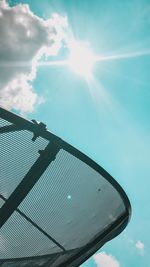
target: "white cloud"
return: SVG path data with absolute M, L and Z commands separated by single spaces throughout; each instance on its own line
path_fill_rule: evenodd
M 32 12 L 27 4 L 19 4 L 11 8 L 6 1 L 2 0 L 0 3 L 0 75 L 0 105 L 8 109 L 14 108 L 23 112 L 28 112 L 32 111 L 35 105 L 39 100 L 37 94 L 32 87 L 31 82 L 36 78 L 37 62 L 42 56 L 56 55 L 61 45 L 61 41 L 63 37 L 63 28 L 67 25 L 66 18 L 60 17 L 58 14 L 54 14 L 51 19 L 45 20 L 37 16 Z
M 109 255 L 104 252 L 100 253 L 98 253 L 93 256 L 94 260 L 97 265 L 97 267 L 120 267 L 120 265 L 118 261 L 111 255 Z
M 145 247 L 143 243 L 139 240 L 138 240 L 135 245 L 142 257 L 144 254 L 144 249 Z

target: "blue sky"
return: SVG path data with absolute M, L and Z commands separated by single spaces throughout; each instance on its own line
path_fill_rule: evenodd
M 55 13 L 67 17 L 69 30 L 77 41 L 87 42 L 94 53 L 99 56 L 117 56 L 119 58 L 96 62 L 93 69 L 93 79 L 89 82 L 66 66 L 36 66 L 36 75 L 26 81 L 25 86 L 35 94 L 44 99 L 25 115 L 29 118 L 34 118 L 47 124 L 48 129 L 85 153 L 106 169 L 124 188 L 132 204 L 132 218 L 126 230 L 118 237 L 107 244 L 99 251 L 97 256 L 92 258 L 81 266 L 86 267 L 92 267 L 97 266 L 104 267 L 150 267 L 149 253 L 150 249 L 150 208 L 148 199 L 150 182 L 150 124 L 149 120 L 150 106 L 150 2 L 145 0 L 108 1 L 72 0 L 50 0 L 38 1 L 34 0 L 14 1 L 8 2 L 12 6 L 21 3 L 27 3 L 34 14 L 41 18 L 47 19 Z M 55 56 L 49 55 L 48 60 L 66 60 L 67 48 L 62 44 Z M 16 109 L 15 105 L 10 107 L 18 113 L 21 109 L 19 103 Z M 10 43 L 14 44 L 10 34 Z M 6 89 L 6 80 L 2 84 Z M 127 55 L 121 59 L 120 55 Z

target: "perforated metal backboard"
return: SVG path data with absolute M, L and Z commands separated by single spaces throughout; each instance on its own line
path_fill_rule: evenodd
M 129 220 L 131 210 L 129 201 L 125 193 L 118 183 L 101 167 L 92 160 L 76 149 L 58 137 L 46 130 L 45 125 L 34 121 L 29 121 L 1 108 L 0 109 L 0 228 L 0 267 L 38 267 L 78 266 L 101 247 L 105 243 L 120 233 L 125 227 Z

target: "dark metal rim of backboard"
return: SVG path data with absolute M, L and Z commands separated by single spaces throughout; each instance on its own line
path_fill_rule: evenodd
M 88 245 L 79 251 L 80 252 L 62 264 L 69 267 L 78 266 L 91 256 L 94 253 L 108 241 L 118 235 L 125 228 L 129 221 L 131 214 L 131 207 L 130 202 L 126 194 L 122 188 L 114 178 L 106 171 L 99 165 L 87 156 L 54 134 L 42 127 L 39 127 L 39 124 L 28 120 L 0 107 L 0 117 L 5 120 L 13 124 L 10 126 L 5 126 L 0 129 L 0 133 L 4 131 L 7 132 L 25 130 L 32 132 L 35 136 L 40 136 L 45 139 L 52 142 L 57 145 L 60 149 L 63 149 L 85 163 L 96 171 L 101 175 L 117 190 L 121 197 L 124 203 L 126 210 L 124 214 L 113 223 L 107 229 Z M 34 257 L 29 257 L 32 258 Z

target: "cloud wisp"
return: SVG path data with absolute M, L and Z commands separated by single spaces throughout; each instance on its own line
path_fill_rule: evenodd
M 8 109 L 12 109 L 13 108 L 24 113 L 33 111 L 34 107 L 40 100 L 36 92 L 33 88 L 31 83 L 35 78 L 39 59 L 44 56 L 56 55 L 61 47 L 61 42 L 63 38 L 63 30 L 67 23 L 66 18 L 62 17 L 55 13 L 50 19 L 45 20 L 37 16 L 32 12 L 27 4 L 19 4 L 11 8 L 5 0 L 0 1 L 0 34 L 1 38 L 0 47 L 0 105 Z
M 111 255 L 106 254 L 105 252 L 100 252 L 102 253 L 98 253 L 93 256 L 95 262 L 97 266 L 98 267 L 120 267 L 120 263 Z
M 144 254 L 144 250 L 145 248 L 144 243 L 143 243 L 139 240 L 138 240 L 135 245 L 135 246 L 139 252 L 142 257 Z

